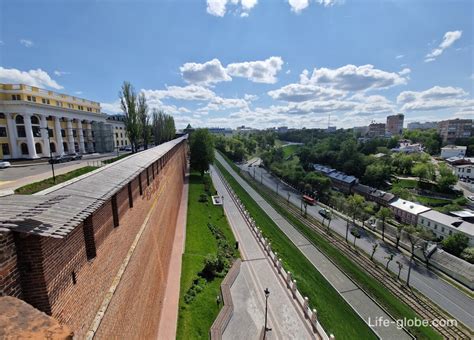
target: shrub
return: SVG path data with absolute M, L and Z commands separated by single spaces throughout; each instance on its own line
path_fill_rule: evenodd
M 207 204 L 208 200 L 208 195 L 203 193 L 203 195 L 202 193 L 199 197 L 199 202 L 206 202 Z
M 464 249 L 461 254 L 461 258 L 462 258 L 468 262 L 474 264 L 474 247 L 468 247 Z

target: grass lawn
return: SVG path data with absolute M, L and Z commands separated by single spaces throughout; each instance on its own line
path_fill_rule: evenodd
M 284 160 L 285 159 L 294 154 L 300 147 L 300 145 L 290 145 L 288 146 L 282 147 L 283 152 L 284 156 Z
M 259 189 L 255 184 L 247 180 L 248 183 L 257 191 L 283 216 L 292 224 L 321 251 L 334 261 L 342 270 L 366 290 L 396 318 L 403 318 L 414 319 L 416 314 L 413 310 L 388 291 L 375 279 L 366 273 L 359 267 L 341 253 L 339 250 L 328 244 L 326 240 L 296 219 L 292 214 L 278 205 L 271 196 L 267 195 L 264 191 Z M 408 329 L 418 338 L 423 339 L 441 339 L 441 337 L 432 327 L 422 327 L 420 328 L 412 327 Z M 333 332 L 337 339 L 345 335 L 343 331 L 339 336 L 335 327 L 340 326 L 336 317 L 324 322 L 321 315 L 321 322 L 326 330 Z M 315 300 L 310 295 L 313 291 L 319 292 L 323 291 L 316 285 L 321 282 L 308 282 L 308 286 L 299 285 L 303 294 L 307 295 L 313 304 Z M 231 185 L 238 186 L 239 191 L 234 188 L 244 202 L 240 194 L 245 195 L 253 201 L 231 176 L 224 170 L 223 172 Z M 315 305 L 318 311 L 327 306 L 328 302 L 324 301 L 328 296 L 319 296 L 319 300 L 316 300 Z M 308 266 L 316 272 L 313 266 L 308 261 Z M 259 209 L 264 216 L 269 219 L 267 215 Z M 295 254 L 303 259 L 303 254 Z M 235 171 L 235 165 L 229 162 Z M 328 313 L 333 313 L 334 311 L 329 309 Z M 251 203 L 252 208 L 257 204 Z M 289 270 L 296 273 L 294 269 Z M 297 279 L 298 283 L 302 279 Z M 272 239 L 272 245 L 275 243 Z M 280 253 L 282 250 L 276 250 Z M 252 210 L 247 207 L 250 212 Z M 276 225 L 273 229 L 277 229 Z M 264 232 L 266 230 L 261 227 Z M 296 247 L 296 252 L 299 252 Z
M 220 287 L 223 277 L 219 277 L 203 285 L 203 290 L 197 294 L 194 300 L 188 304 L 184 302 L 184 296 L 191 286 L 198 273 L 203 269 L 204 259 L 210 253 L 218 253 L 217 241 L 207 226 L 208 222 L 219 227 L 225 235 L 226 238 L 233 246 L 235 239 L 225 217 L 221 206 L 214 206 L 209 198 L 208 203 L 199 202 L 200 195 L 205 193 L 203 181 L 200 175 L 193 172 L 190 177 L 190 184 L 189 188 L 185 251 L 183 258 L 181 277 L 179 310 L 177 336 L 178 339 L 207 339 L 209 335 L 209 330 L 220 309 L 216 303 L 216 298 L 220 293 Z M 238 258 L 238 252 L 233 255 Z M 213 187 L 210 192 L 215 192 Z
M 103 164 L 108 164 L 113 163 L 119 160 L 127 157 L 133 154 L 134 153 L 126 153 L 128 154 L 123 154 L 119 156 L 109 159 L 102 161 Z
M 311 306 L 317 309 L 320 322 L 328 333 L 333 333 L 337 339 L 376 339 L 375 335 L 365 323 L 354 311 L 299 250 L 275 224 L 228 172 L 217 161 L 217 165 L 227 180 L 251 214 L 262 231 L 271 241 L 273 250 L 277 252 L 281 256 L 284 268 L 292 272 L 297 281 L 299 290 L 303 295 L 308 296 Z
M 81 168 L 56 176 L 56 183 L 53 182 L 53 178 L 51 177 L 44 180 L 32 183 L 26 185 L 16 189 L 15 192 L 17 194 L 33 194 L 40 191 L 44 190 L 57 184 L 59 184 L 92 171 L 99 167 L 87 166 Z

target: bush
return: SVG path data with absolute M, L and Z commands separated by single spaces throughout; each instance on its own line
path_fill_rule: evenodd
M 225 268 L 226 260 L 221 256 L 220 256 L 213 254 L 208 254 L 205 259 L 204 262 L 204 267 L 200 274 L 200 275 L 208 281 L 210 281 L 216 277 L 218 276 L 222 276 L 223 272 Z
M 474 264 L 474 247 L 468 247 L 464 249 L 461 254 L 461 258 L 462 258 L 468 262 L 472 264 Z
M 203 193 L 203 195 L 202 193 L 199 197 L 199 202 L 203 202 L 207 203 L 208 201 L 208 195 Z
M 463 251 L 468 247 L 469 241 L 468 237 L 462 234 L 458 233 L 455 234 L 448 237 L 442 241 L 443 249 L 451 254 L 456 256 L 459 257 Z

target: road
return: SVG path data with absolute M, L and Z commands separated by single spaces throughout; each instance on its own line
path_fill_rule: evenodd
M 239 176 L 235 172 L 225 161 L 220 154 L 216 154 L 216 159 L 220 161 L 229 173 L 234 176 L 239 183 L 249 194 L 261 208 L 285 234 L 301 252 L 333 287 L 379 337 L 383 339 L 410 339 L 410 336 L 403 330 L 397 328 L 394 320 L 377 304 L 357 286 L 337 267 L 323 254 L 312 244 L 293 226 L 283 217 L 258 193 L 246 182 Z M 389 325 L 386 326 L 374 324 L 373 320 L 380 318 L 388 321 Z
M 232 317 L 223 334 L 223 339 L 257 339 L 264 325 L 265 302 L 264 291 L 267 287 L 270 291 L 268 302 L 268 327 L 273 328 L 267 335 L 267 339 L 316 339 L 300 308 L 295 303 L 290 293 L 276 272 L 273 265 L 270 261 L 252 233 L 214 168 L 211 168 L 211 174 L 214 185 L 219 195 L 224 197 L 224 207 L 227 218 L 237 240 L 242 258 L 240 273 L 231 288 L 234 310 Z
M 424 266 L 415 263 L 414 267 L 412 270 L 410 281 L 411 286 L 415 288 L 443 309 L 472 329 L 474 329 L 474 300 L 463 292 L 449 284 Z M 401 261 L 404 265 L 400 276 L 405 280 L 408 272 L 409 258 L 393 247 L 384 243 L 369 233 L 363 232 L 361 238 L 357 241 L 357 245 L 367 253 L 371 255 L 373 243 L 380 243 L 374 257 L 379 262 L 385 263 L 388 255 L 393 253 L 394 257 L 388 268 L 394 273 L 398 274 L 398 266 L 395 261 Z M 253 175 L 255 168 L 255 175 L 258 182 L 262 178 L 263 184 L 275 191 L 277 183 L 279 183 L 279 194 L 286 199 L 290 192 L 290 202 L 299 207 L 301 203 L 300 194 L 274 177 L 268 174 L 266 170 L 258 167 L 252 167 L 249 174 Z M 345 237 L 346 229 L 346 221 L 335 214 L 330 225 L 332 230 Z M 315 206 L 307 206 L 307 213 L 322 222 L 322 218 L 318 212 L 322 207 L 316 204 Z M 248 171 L 248 167 L 242 166 L 241 168 Z
M 27 184 L 45 179 L 53 176 L 50 163 L 39 163 L 32 162 L 31 165 L 19 167 L 12 167 L 4 169 L 0 169 L 0 191 L 10 191 Z M 94 157 L 86 156 L 81 160 L 64 163 L 55 164 L 54 167 L 56 175 L 62 174 L 88 165 L 88 164 L 92 165 L 95 162 L 101 161 L 115 157 L 116 157 L 116 153 L 110 154 L 98 155 Z

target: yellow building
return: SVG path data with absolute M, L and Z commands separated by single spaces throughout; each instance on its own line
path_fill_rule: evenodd
M 106 122 L 107 116 L 101 113 L 100 103 L 22 84 L 0 84 L 0 159 L 8 159 L 49 157 L 51 152 L 53 156 L 75 153 L 85 153 L 96 152 L 96 141 L 94 137 L 94 127 L 103 126 Z M 113 150 L 99 150 L 103 152 Z

